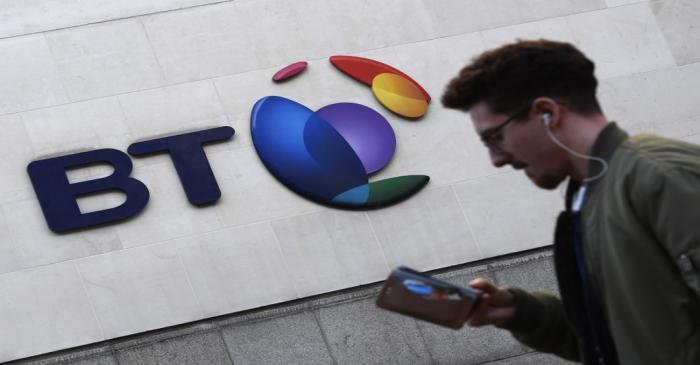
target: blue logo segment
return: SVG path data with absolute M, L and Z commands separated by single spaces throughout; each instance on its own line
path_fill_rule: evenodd
M 340 103 L 328 105 L 315 112 L 292 100 L 277 96 L 269 96 L 259 100 L 253 107 L 251 118 L 251 131 L 255 147 L 262 161 L 271 173 L 288 187 L 301 195 L 318 202 L 335 206 L 356 208 L 385 206 L 412 195 L 424 186 L 430 178 L 421 175 L 393 178 L 370 183 L 368 175 L 381 169 L 392 159 L 396 144 L 394 133 L 385 118 L 371 108 L 356 103 Z

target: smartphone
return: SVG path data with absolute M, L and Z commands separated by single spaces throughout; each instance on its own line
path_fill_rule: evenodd
M 480 294 L 471 288 L 459 286 L 430 276 L 407 267 L 401 266 L 394 270 L 387 279 L 375 303 L 381 308 L 385 309 L 454 329 L 461 328 L 477 304 L 480 299 Z

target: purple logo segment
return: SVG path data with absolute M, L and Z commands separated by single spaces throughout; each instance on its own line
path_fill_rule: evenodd
M 337 103 L 322 107 L 315 113 L 329 123 L 347 142 L 356 153 L 363 165 L 367 174 L 371 174 L 381 169 L 391 161 L 396 147 L 396 140 L 394 132 L 386 119 L 381 115 L 372 109 L 363 105 L 354 103 Z

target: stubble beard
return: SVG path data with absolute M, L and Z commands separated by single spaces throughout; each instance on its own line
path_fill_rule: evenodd
M 564 181 L 565 177 L 553 174 L 545 174 L 539 175 L 535 175 L 527 174 L 528 178 L 538 187 L 546 190 L 554 190 Z

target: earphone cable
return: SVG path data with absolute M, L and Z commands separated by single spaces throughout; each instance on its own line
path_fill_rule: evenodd
M 582 159 L 590 160 L 598 162 L 603 166 L 600 172 L 594 176 L 583 179 L 583 184 L 594 181 L 600 178 L 607 172 L 608 168 L 608 163 L 601 158 L 582 154 L 566 146 L 557 139 L 550 130 L 549 126 L 545 124 L 545 128 L 549 137 L 553 142 L 566 151 L 573 155 Z

